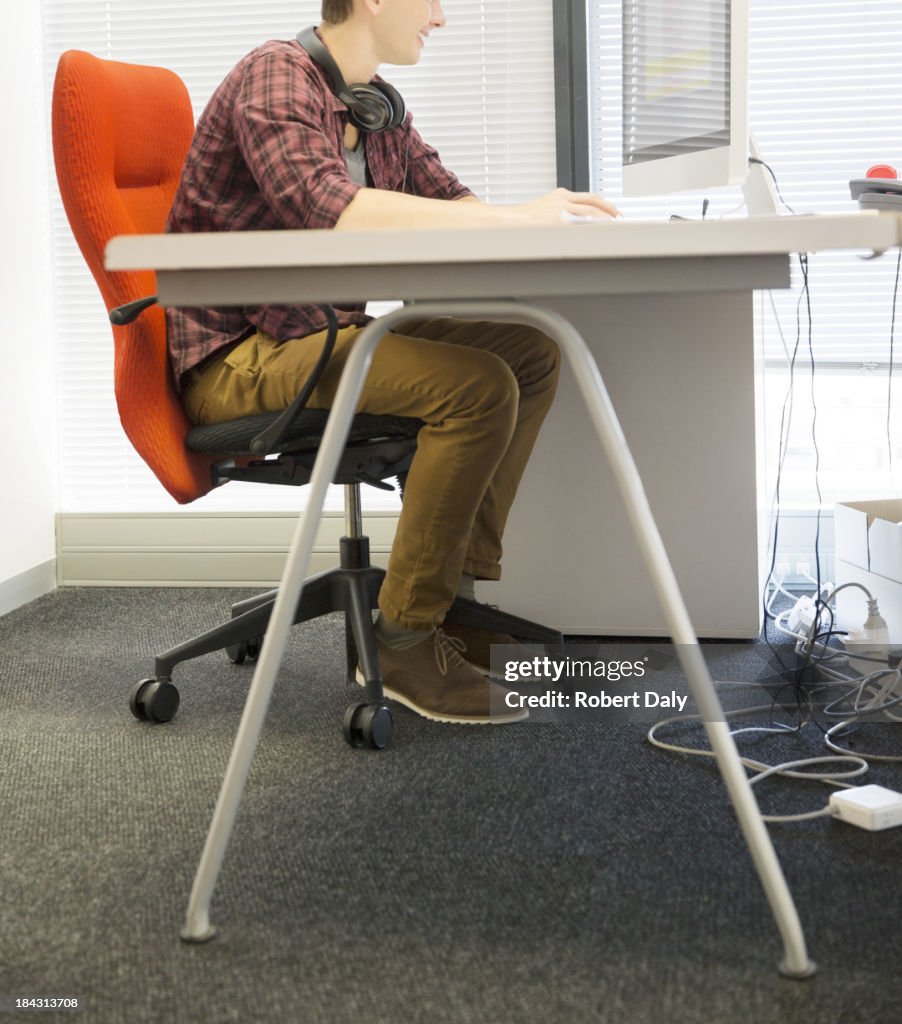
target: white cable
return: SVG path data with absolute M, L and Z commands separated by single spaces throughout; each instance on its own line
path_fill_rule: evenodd
M 880 714 L 895 722 L 902 722 L 902 715 L 889 710 L 902 707 L 902 668 L 887 668 L 885 660 L 865 655 L 855 655 L 859 659 L 884 666 L 863 677 L 852 678 L 826 663 L 849 658 L 844 650 L 829 647 L 829 642 L 815 640 L 823 607 L 833 614 L 830 604 L 838 593 L 847 587 L 854 586 L 863 591 L 870 602 L 874 600 L 867 588 L 855 581 L 835 587 L 817 608 L 807 634 L 789 629 L 787 621 L 795 607 L 772 616 L 776 630 L 804 645 L 808 657 L 816 661 L 817 668 L 834 679 L 808 691 L 809 697 L 828 687 L 853 683 L 852 688 L 824 707 L 824 715 L 842 718 L 824 733 L 824 743 L 834 754 L 771 765 L 740 756 L 742 766 L 758 773 L 749 779 L 750 786 L 772 775 L 822 782 L 838 788 L 854 788 L 854 784 L 842 780 L 856 778 L 866 773 L 871 761 L 901 763 L 902 756 L 852 753 L 836 744 L 834 737 L 864 717 Z M 657 738 L 657 730 L 673 723 L 701 721 L 701 714 L 675 716 L 656 722 L 647 732 L 648 742 L 661 749 L 690 756 L 714 757 L 713 751 L 668 743 Z M 797 726 L 774 721 L 770 726 L 748 726 L 730 731 L 733 737 L 751 733 L 784 735 L 801 729 L 806 723 Z M 828 805 L 817 810 L 793 815 L 761 815 L 766 823 L 783 823 L 807 820 L 832 815 L 832 808 Z M 794 770 L 818 764 L 837 762 L 850 765 L 849 771 L 813 772 Z M 769 704 L 724 712 L 725 717 L 775 710 L 776 700 Z M 769 612 L 785 576 L 773 582 L 774 592 L 765 604 Z M 716 685 L 761 685 L 753 682 L 719 680 Z M 846 711 L 838 710 L 850 701 L 852 707 Z
M 719 220 L 732 215 L 738 212 L 747 206 L 744 199 L 743 201 L 734 207 L 720 214 L 717 219 Z
M 792 367 L 792 358 L 782 330 L 782 326 L 779 317 L 772 290 L 767 291 L 775 321 L 787 362 L 788 367 Z
M 840 717 L 844 720 L 840 724 L 848 724 L 867 715 L 883 714 L 892 721 L 902 721 L 898 715 L 891 713 L 889 709 L 902 704 L 902 694 L 887 700 L 890 694 L 897 692 L 897 686 L 902 678 L 902 672 L 897 668 L 891 669 L 887 668 L 872 673 L 860 679 L 854 688 L 824 708 L 824 714 L 833 717 Z M 851 712 L 844 712 L 832 710 L 855 695 Z M 873 684 L 884 676 L 884 683 L 878 687 Z M 862 705 L 862 698 L 866 693 L 871 699 Z
M 804 645 L 804 649 L 817 663 L 817 668 L 824 668 L 823 661 L 839 659 L 848 657 L 843 649 L 829 647 L 825 641 L 813 642 L 809 634 L 803 634 L 788 628 L 786 622 L 793 609 L 789 609 L 779 613 L 774 619 L 775 628 L 780 634 L 791 638 Z M 833 672 L 834 677 L 840 680 L 852 682 L 854 678 Z
M 766 822 L 771 823 L 787 823 L 806 820 L 809 820 L 826 816 L 832 816 L 833 812 L 829 804 L 818 810 L 791 815 L 771 816 L 773 815 L 762 815 L 762 819 Z
M 853 771 L 823 773 L 817 774 L 791 771 L 793 769 L 823 763 L 834 763 L 840 760 L 844 761 L 852 755 L 845 754 L 840 757 L 828 755 L 792 761 L 769 767 L 750 779 L 750 783 L 754 785 L 764 779 L 776 774 L 797 778 L 810 779 L 817 781 L 825 781 L 831 784 L 839 784 L 837 780 L 857 777 L 867 770 L 867 764 Z
M 840 722 L 828 729 L 824 737 L 824 742 L 828 748 L 840 754 L 848 754 L 848 751 L 833 742 L 833 737 L 835 733 L 844 728 L 848 727 L 849 722 Z M 856 755 L 869 761 L 896 763 L 902 762 L 902 756 L 894 755 L 885 755 L 870 753 L 860 753 Z
M 824 591 L 831 592 L 831 588 L 835 585 L 831 582 L 827 581 L 819 584 L 818 580 L 808 572 L 803 570 L 798 575 L 812 583 L 817 587 L 820 586 L 821 592 L 817 594 L 817 598 L 821 599 Z
M 766 610 L 768 615 L 774 618 L 773 605 L 777 597 L 782 595 L 792 600 L 795 600 L 795 595 L 786 590 L 782 585 L 786 577 L 785 573 L 767 581 L 767 587 L 773 586 L 773 592 L 766 602 Z
M 841 781 L 862 776 L 869 768 L 868 762 L 860 755 L 850 753 L 839 748 L 831 747 L 840 756 L 822 756 L 771 765 L 741 756 L 740 761 L 744 766 L 757 772 L 750 780 L 751 785 L 772 775 L 816 781 L 839 788 L 854 788 L 854 784 Z M 658 748 L 691 756 L 714 757 L 713 751 L 667 743 L 657 738 L 655 734 L 659 728 L 677 722 L 701 721 L 701 714 L 671 716 L 654 724 L 647 732 L 648 741 Z M 786 823 L 812 819 L 833 814 L 828 804 L 814 811 L 791 815 L 761 815 L 764 821 L 770 823 Z M 795 769 L 828 762 L 832 763 L 841 762 L 852 766 L 848 771 L 815 773 L 796 771 Z M 795 731 L 795 727 L 778 723 L 776 727 L 750 727 L 732 731 L 733 736 L 747 732 L 778 732 Z M 723 712 L 725 717 L 773 710 L 773 703 Z M 736 685 L 758 685 L 738 681 Z M 717 685 L 731 685 L 720 680 Z
M 855 587 L 863 591 L 866 595 L 869 601 L 873 600 L 873 597 L 869 590 L 862 584 L 855 581 L 851 581 L 842 584 L 834 588 L 827 598 L 825 598 L 823 603 L 827 604 L 832 601 L 839 592 L 849 587 Z
M 854 770 L 842 773 L 834 772 L 813 774 L 804 772 L 797 772 L 792 769 L 805 765 L 821 763 L 825 760 L 835 761 L 840 759 L 818 757 L 773 766 L 745 757 L 740 757 L 741 764 L 760 773 L 785 775 L 786 777 L 820 781 L 840 786 L 848 785 L 837 780 L 856 777 L 866 773 L 868 766 L 861 756 L 842 751 L 841 759 L 857 766 Z M 655 734 L 658 729 L 676 722 L 702 721 L 702 716 L 697 714 L 670 717 L 660 721 L 651 726 L 647 733 L 647 738 L 650 743 L 658 748 L 692 756 L 713 757 L 713 752 L 705 749 L 685 747 L 658 739 Z M 748 714 L 764 711 L 773 711 L 773 703 L 754 707 L 724 712 L 725 717 L 742 714 Z

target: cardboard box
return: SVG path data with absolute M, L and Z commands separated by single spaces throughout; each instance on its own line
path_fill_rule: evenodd
M 838 503 L 835 507 L 836 584 L 857 583 L 864 586 L 878 602 L 881 613 L 889 628 L 890 642 L 895 646 L 902 645 L 902 499 Z M 836 597 L 836 624 L 839 629 L 859 629 L 867 616 L 867 598 L 860 589 L 850 587 L 841 591 Z

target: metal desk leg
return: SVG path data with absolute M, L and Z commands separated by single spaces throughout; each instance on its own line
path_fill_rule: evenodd
M 796 909 L 721 708 L 639 476 L 596 363 L 582 338 L 563 317 L 545 310 L 508 303 L 416 303 L 417 316 L 459 315 L 531 324 L 555 339 L 571 364 L 600 441 L 610 461 L 646 566 L 649 572 L 745 838 L 785 946 L 780 971 L 789 977 L 804 978 L 816 970 L 808 955 Z M 409 308 L 394 310 L 363 329 L 347 362 L 313 471 L 308 509 L 299 520 L 263 646 L 194 883 L 182 937 L 191 941 L 204 941 L 214 934 L 208 919 L 210 901 L 246 781 L 301 590 L 327 490 L 337 466 L 375 346 L 392 326 L 410 317 Z

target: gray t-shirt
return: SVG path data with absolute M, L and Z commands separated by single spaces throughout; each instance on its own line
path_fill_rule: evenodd
M 365 147 L 361 138 L 354 150 L 344 147 L 344 157 L 347 168 L 352 181 L 361 186 L 367 187 L 367 171 L 365 153 Z

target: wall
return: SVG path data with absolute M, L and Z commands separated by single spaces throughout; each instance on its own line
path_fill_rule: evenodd
M 47 140 L 49 131 L 42 77 L 40 10 L 38 0 L 22 0 L 9 7 L 0 45 L 0 84 L 4 98 L 4 156 L 0 164 L 0 219 L 4 242 L 0 250 L 0 306 L 4 311 L 4 328 L 0 335 L 0 364 L 4 376 L 0 408 L 0 435 L 3 439 L 3 483 L 0 500 L 0 615 L 55 586 L 54 517 L 56 506 L 56 405 L 54 391 L 49 279 L 49 221 Z

